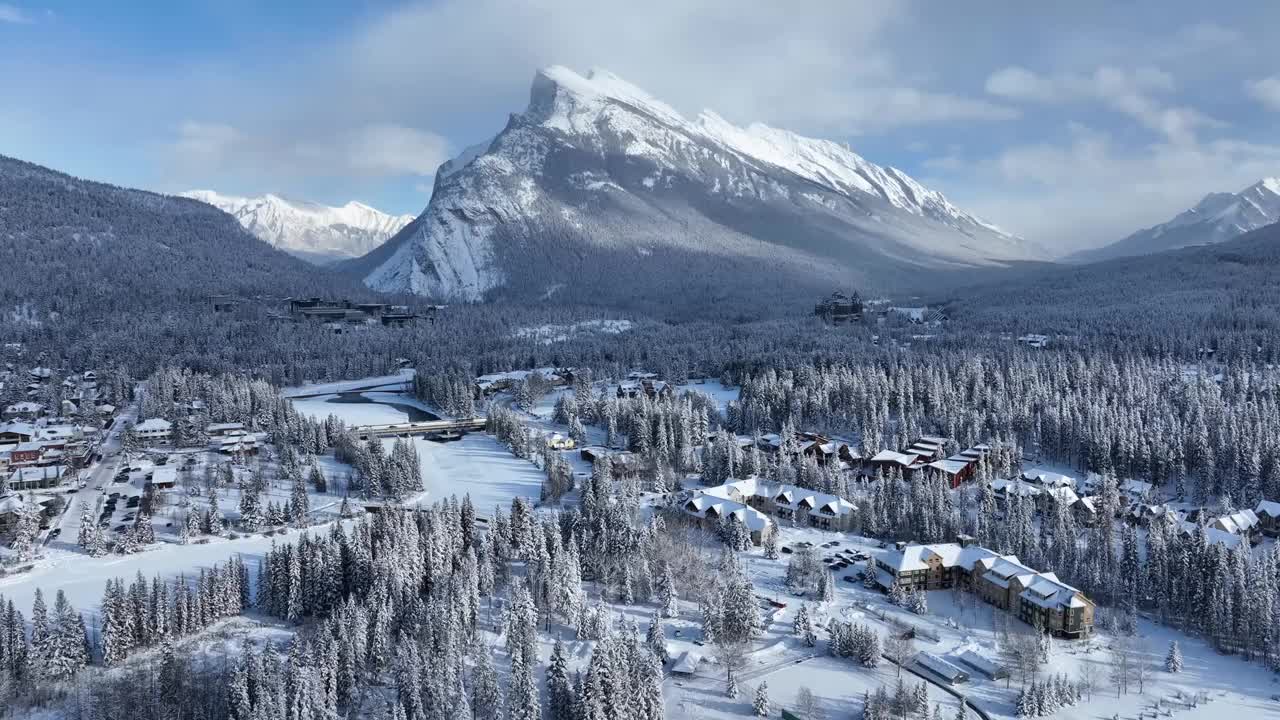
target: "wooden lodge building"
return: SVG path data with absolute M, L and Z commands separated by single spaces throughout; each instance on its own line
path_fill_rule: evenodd
M 908 591 L 959 588 L 975 594 L 987 602 L 1013 614 L 1023 621 L 1058 636 L 1074 639 L 1084 638 L 1092 635 L 1095 606 L 1081 591 L 1060 581 L 1055 574 L 1038 572 L 1024 565 L 1014 556 L 1001 556 L 990 550 L 974 545 L 969 537 L 961 536 L 957 542 L 926 545 L 909 545 L 899 542 L 894 550 L 879 555 L 872 569 L 877 583 L 886 591 L 896 587 Z

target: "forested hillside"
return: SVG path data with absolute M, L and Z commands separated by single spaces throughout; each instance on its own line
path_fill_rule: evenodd
M 1258 229 L 1237 239 L 1212 246 L 1188 248 L 1149 256 L 1125 258 L 1078 267 L 1056 266 L 1035 268 L 948 294 L 952 329 L 961 332 L 1035 332 L 1122 341 L 1128 350 L 1182 354 L 1205 347 L 1223 352 L 1257 352 L 1274 361 L 1280 324 L 1280 228 L 1279 224 Z

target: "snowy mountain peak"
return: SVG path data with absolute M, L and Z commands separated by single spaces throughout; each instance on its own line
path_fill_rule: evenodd
M 1280 177 L 1269 177 L 1263 179 L 1249 189 L 1261 192 L 1266 192 L 1271 194 L 1280 196 Z
M 376 248 L 414 219 L 411 215 L 394 216 L 383 213 L 363 203 L 351 201 L 340 207 L 331 207 L 309 202 L 293 200 L 270 193 L 254 198 L 225 195 L 209 190 L 193 190 L 180 195 L 212 205 L 232 215 L 251 233 L 271 245 L 309 260 L 323 262 L 362 255 Z
M 862 275 L 888 282 L 875 268 L 954 269 L 1047 257 L 1042 249 L 963 211 L 899 170 L 873 164 L 838 142 L 807 137 L 760 123 L 738 126 L 710 110 L 689 119 L 667 103 L 611 72 L 595 69 L 583 75 L 559 65 L 535 72 L 527 109 L 513 115 L 501 133 L 440 166 L 431 202 L 423 215 L 384 252 L 375 253 L 352 266 L 372 288 L 475 301 L 496 290 L 542 298 L 551 287 L 585 287 L 610 264 L 644 257 L 645 264 L 679 263 L 679 272 L 666 271 L 666 279 L 701 268 L 700 284 L 732 275 L 737 283 L 767 267 L 777 269 L 767 282 L 794 275 L 803 278 L 789 287 L 843 285 Z M 634 292 L 647 293 L 645 273 L 634 274 Z M 624 283 L 613 282 L 599 293 L 624 292 Z
M 1226 192 L 1209 193 L 1197 204 L 1166 222 L 1139 231 L 1111 245 L 1077 254 L 1072 259 L 1089 262 L 1117 257 L 1140 255 L 1191 246 L 1222 242 L 1273 223 L 1280 222 L 1280 177 L 1267 177 L 1236 193 Z

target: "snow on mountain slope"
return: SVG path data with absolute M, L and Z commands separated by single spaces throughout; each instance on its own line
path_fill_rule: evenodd
M 491 142 L 471 148 L 441 167 L 431 202 L 415 224 L 364 263 L 353 264 L 374 289 L 474 301 L 494 292 L 537 297 L 558 284 L 607 296 L 653 292 L 656 286 L 689 286 L 685 280 L 715 288 L 747 282 L 764 283 L 783 289 L 869 281 L 891 282 L 932 269 L 953 269 L 1045 258 L 1044 250 L 961 210 L 898 170 L 874 165 L 842 145 L 756 124 L 741 129 L 708 110 L 692 121 L 643 90 L 603 70 L 583 76 L 557 65 L 535 74 L 529 104 Z
M 194 190 L 180 195 L 210 204 L 232 215 L 252 234 L 273 246 L 309 260 L 322 261 L 359 256 L 372 251 L 414 219 L 412 215 L 394 216 L 381 212 L 367 205 L 353 201 L 341 207 L 331 207 L 310 203 L 287 200 L 272 194 L 251 198 L 224 195 L 208 190 Z
M 1207 195 L 1195 206 L 1165 223 L 1141 230 L 1113 244 L 1075 254 L 1069 259 L 1081 262 L 1091 262 L 1120 257 L 1149 254 L 1188 246 L 1223 242 L 1270 224 L 1280 222 L 1280 178 L 1273 177 L 1264 179 L 1237 193 L 1218 192 Z

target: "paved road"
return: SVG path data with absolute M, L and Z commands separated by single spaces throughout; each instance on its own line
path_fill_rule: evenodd
M 50 528 L 60 528 L 62 532 L 54 539 L 47 533 L 44 540 L 45 545 L 58 545 L 74 547 L 78 540 L 80 515 L 80 502 L 92 503 L 95 518 L 116 472 L 124 459 L 120 452 L 122 442 L 121 429 L 136 419 L 137 405 L 130 405 L 117 415 L 115 421 L 100 442 L 94 452 L 102 455 L 103 459 L 78 472 L 79 478 L 85 481 L 85 487 L 76 493 L 63 495 L 68 503 L 59 521 Z

